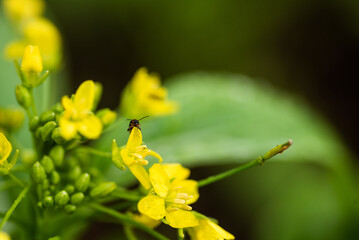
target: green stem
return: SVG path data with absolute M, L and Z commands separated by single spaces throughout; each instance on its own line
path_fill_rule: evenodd
M 12 173 L 9 173 L 8 175 L 11 179 L 22 187 L 24 188 L 25 186 L 25 184 L 18 178 Z
M 0 224 L 0 231 L 6 222 L 7 222 L 11 215 L 14 211 L 18 205 L 26 195 L 29 189 L 29 184 L 28 186 L 24 188 L 12 205 L 8 211 L 6 213 Z
M 279 153 L 281 153 L 292 145 L 292 140 L 290 140 L 285 143 L 280 145 L 279 145 L 272 149 L 262 156 L 257 157 L 256 159 L 252 161 L 233 169 L 227 171 L 198 181 L 198 187 L 202 187 L 218 181 L 231 176 L 237 173 L 242 171 L 253 167 L 259 165 L 263 165 L 265 161 L 266 161 L 273 157 Z
M 92 154 L 98 156 L 103 157 L 112 158 L 112 153 L 108 152 L 105 152 L 91 147 L 83 146 L 75 149 L 76 152 L 83 152 Z
M 33 88 L 29 88 L 29 90 L 31 98 L 31 107 L 35 116 L 37 115 L 36 107 L 34 98 L 33 93 Z
M 169 239 L 156 231 L 136 221 L 130 217 L 117 211 L 107 207 L 101 205 L 96 203 L 89 203 L 88 206 L 96 210 L 107 214 L 115 218 L 120 222 L 124 224 L 130 225 L 134 227 L 138 228 L 146 232 L 151 235 L 157 239 L 162 240 L 169 240 Z
M 117 197 L 117 198 L 122 199 L 133 201 L 138 201 L 142 198 L 136 194 L 133 194 L 128 192 L 124 192 L 120 190 L 117 190 L 113 192 L 112 191 L 111 195 Z
M 124 232 L 128 240 L 137 240 L 137 239 L 134 233 L 132 228 L 129 226 L 125 224 L 124 227 Z

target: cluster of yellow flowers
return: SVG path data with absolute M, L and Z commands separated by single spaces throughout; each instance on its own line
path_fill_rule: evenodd
M 188 232 L 192 239 L 198 240 L 219 239 L 217 240 L 230 239 L 234 239 L 234 236 L 223 229 L 209 218 L 192 210 L 191 204 L 197 201 L 199 197 L 197 181 L 189 179 L 190 170 L 178 164 L 154 164 L 148 171 L 143 167 L 149 163 L 145 158 L 148 156 L 154 156 L 162 162 L 160 155 L 149 149 L 146 145 L 142 145 L 142 134 L 140 128 L 134 127 L 131 132 L 126 146 L 121 148 L 114 142 L 112 149 L 112 159 L 115 165 L 123 170 L 127 166 L 146 191 L 147 195 L 138 202 L 138 211 L 142 214 L 155 221 L 160 220 L 174 228 L 184 229 Z M 157 226 L 151 222 L 150 226 Z
M 21 58 L 26 46 L 30 44 L 39 46 L 46 69 L 57 69 L 61 63 L 62 55 L 62 42 L 60 33 L 54 24 L 48 19 L 42 16 L 45 8 L 45 4 L 43 0 L 3 0 L 3 4 L 5 12 L 8 17 L 14 25 L 17 31 L 18 39 L 8 44 L 5 50 L 6 58 L 15 59 Z

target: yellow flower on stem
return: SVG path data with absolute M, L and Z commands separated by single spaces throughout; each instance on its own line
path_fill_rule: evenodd
M 28 74 L 36 73 L 34 74 L 41 73 L 43 69 L 42 60 L 38 46 L 30 45 L 26 46 L 25 48 L 22 62 L 21 66 L 21 70 L 25 73 Z
M 131 132 L 126 146 L 125 148 L 121 148 L 117 147 L 115 140 L 113 140 L 112 151 L 112 159 L 115 165 L 120 168 L 124 170 L 125 166 L 127 166 L 134 176 L 135 176 L 145 189 L 150 189 L 151 185 L 150 179 L 147 170 L 143 167 L 149 163 L 145 158 L 148 156 L 152 156 L 158 159 L 162 162 L 161 156 L 152 150 L 148 149 L 146 145 L 142 145 L 142 134 L 140 130 L 136 127 L 134 127 Z
M 60 135 L 66 140 L 70 140 L 74 138 L 78 132 L 85 137 L 89 139 L 95 139 L 99 137 L 102 131 L 103 126 L 100 120 L 91 110 L 94 102 L 95 86 L 94 82 L 91 79 L 82 83 L 78 89 L 75 94 L 71 99 L 67 96 L 62 97 L 62 104 L 65 110 L 63 114 L 59 119 L 60 131 Z
M 233 235 L 226 231 L 215 223 L 209 219 L 205 218 L 199 220 L 199 225 L 194 227 L 188 228 L 186 229 L 188 232 L 192 240 L 227 240 L 236 239 Z
M 138 208 L 139 212 L 153 219 L 158 220 L 165 218 L 167 223 L 174 228 L 184 228 L 197 226 L 200 223 L 195 214 L 191 210 L 193 209 L 188 205 L 195 202 L 199 198 L 197 182 L 193 180 L 182 179 L 174 177 L 172 182 L 166 172 L 165 167 L 159 164 L 154 164 L 149 170 L 149 177 L 154 190 L 154 192 L 141 199 L 138 203 Z M 184 176 L 181 172 L 180 176 Z
M 146 68 L 140 68 L 135 74 L 133 78 L 127 86 L 124 91 L 122 96 L 121 107 L 120 109 L 125 116 L 133 118 L 137 118 L 142 117 L 147 115 L 152 116 L 168 115 L 173 113 L 177 111 L 178 107 L 176 103 L 167 100 L 167 90 L 161 86 L 159 77 L 155 74 L 149 74 Z
M 6 160 L 7 162 L 7 160 L 10 155 L 12 151 L 12 146 L 10 142 L 7 139 L 4 134 L 0 132 L 0 166 L 3 165 Z

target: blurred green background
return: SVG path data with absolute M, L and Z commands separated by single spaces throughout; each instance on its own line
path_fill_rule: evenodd
M 104 93 L 101 106 L 116 108 L 122 89 L 139 67 L 145 66 L 161 75 L 172 99 L 181 102 L 180 114 L 163 118 L 149 118 L 142 122 L 144 138 L 148 146 L 164 156 L 165 161 L 180 161 L 192 169 L 192 178 L 200 179 L 252 159 L 289 138 L 295 140 L 292 149 L 262 167 L 257 167 L 237 176 L 201 189 L 199 202 L 193 205 L 195 209 L 219 220 L 220 225 L 240 239 L 359 239 L 359 227 L 357 156 L 359 152 L 357 115 L 358 105 L 357 89 L 354 85 L 357 77 L 359 48 L 359 2 L 354 0 L 314 0 L 240 1 L 230 0 L 196 1 L 92 0 L 49 0 L 47 4 L 47 16 L 56 23 L 63 35 L 65 46 L 65 62 L 61 75 L 56 77 L 58 86 L 68 85 L 72 93 L 83 80 L 92 79 L 104 83 Z M 11 63 L 1 60 L 0 66 L 1 105 L 16 104 L 11 90 L 18 81 Z M 97 223 L 80 235 L 82 239 L 117 239 L 120 230 L 115 226 L 105 226 Z M 98 144 L 105 149 L 109 149 L 109 141 L 115 137 L 120 144 L 126 141 L 126 121 Z M 0 14 L 0 49 L 14 37 L 11 28 Z M 124 174 L 113 168 L 108 170 L 108 176 L 118 181 Z

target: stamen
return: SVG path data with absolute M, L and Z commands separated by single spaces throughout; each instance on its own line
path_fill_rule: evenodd
M 181 209 L 190 211 L 191 209 L 192 211 L 192 207 L 188 205 L 184 204 L 182 206 L 181 204 Z
M 177 198 L 184 199 L 186 199 L 188 196 L 188 194 L 186 193 L 177 193 Z
M 180 204 L 184 204 L 187 202 L 185 200 L 176 198 L 176 199 L 173 200 L 174 203 Z
M 176 207 L 169 207 L 165 209 L 169 212 L 177 211 L 180 209 Z

